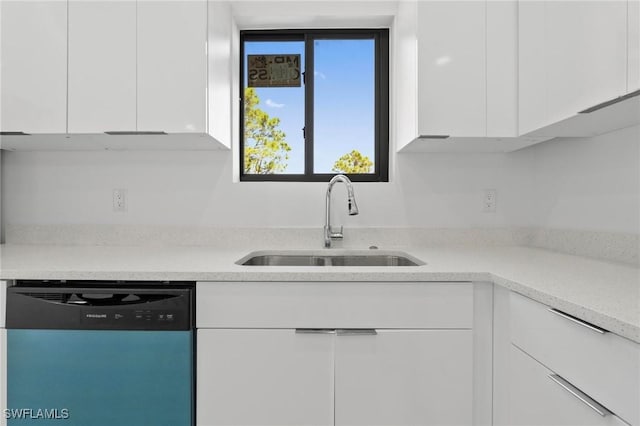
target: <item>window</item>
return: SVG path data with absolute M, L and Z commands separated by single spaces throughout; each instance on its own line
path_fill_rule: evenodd
M 388 29 L 351 30 L 293 30 L 241 31 L 241 90 L 242 100 L 240 108 L 241 126 L 240 179 L 244 181 L 327 181 L 337 173 L 344 173 L 354 181 L 388 182 L 389 136 L 389 78 Z

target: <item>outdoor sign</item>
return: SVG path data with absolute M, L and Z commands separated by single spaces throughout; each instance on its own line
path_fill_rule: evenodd
M 281 54 L 279 55 L 248 55 L 248 87 L 301 87 L 300 54 Z

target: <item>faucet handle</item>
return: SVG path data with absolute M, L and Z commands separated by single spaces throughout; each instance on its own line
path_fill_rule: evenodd
M 331 239 L 342 239 L 343 237 L 343 226 L 341 226 L 339 232 L 335 232 L 332 230 L 330 230 L 329 235 Z

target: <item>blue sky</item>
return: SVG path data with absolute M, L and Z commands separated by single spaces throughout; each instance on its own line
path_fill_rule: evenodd
M 314 143 L 314 173 L 329 173 L 334 163 L 339 157 L 356 149 L 374 161 L 374 40 L 323 40 L 315 40 L 314 49 L 315 74 L 314 113 L 315 134 Z M 287 141 L 292 148 L 285 173 L 304 173 L 304 142 L 302 130 L 304 126 L 304 87 L 298 88 L 255 88 L 261 102 L 259 107 L 271 116 L 280 118 L 281 122 L 280 128 L 285 132 Z M 245 54 L 301 54 L 304 65 L 304 42 L 245 42 Z

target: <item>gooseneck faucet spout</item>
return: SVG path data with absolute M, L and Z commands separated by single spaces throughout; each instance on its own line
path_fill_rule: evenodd
M 331 248 L 331 240 L 336 239 L 343 239 L 343 228 L 341 225 L 339 233 L 332 230 L 330 221 L 331 201 L 331 192 L 335 183 L 340 182 L 344 183 L 347 187 L 348 207 L 349 215 L 357 215 L 359 212 L 356 202 L 352 184 L 350 180 L 346 175 L 338 174 L 331 179 L 328 185 L 326 193 L 325 215 L 324 238 L 324 248 Z

